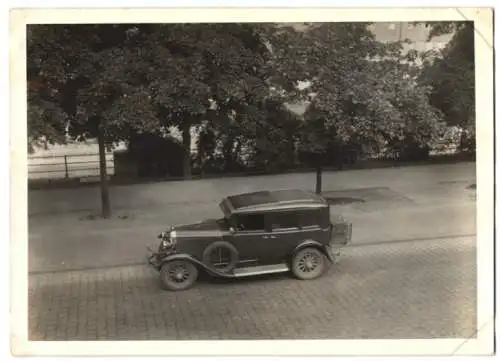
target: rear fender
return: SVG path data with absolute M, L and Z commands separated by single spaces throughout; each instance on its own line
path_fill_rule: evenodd
M 296 254 L 299 251 L 305 248 L 312 247 L 312 248 L 316 248 L 322 252 L 328 259 L 330 262 L 334 262 L 334 258 L 328 250 L 326 246 L 316 241 L 312 240 L 306 240 L 297 245 L 294 250 L 292 256 Z
M 159 264 L 159 270 L 162 265 L 168 262 L 178 260 L 186 260 L 192 263 L 199 268 L 207 272 L 216 276 L 223 277 L 230 277 L 233 275 L 222 273 L 208 266 L 202 262 L 188 254 L 184 253 L 179 253 L 173 254 L 167 256 L 163 258 Z

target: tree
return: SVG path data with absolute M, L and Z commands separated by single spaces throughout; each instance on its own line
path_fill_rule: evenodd
M 144 64 L 137 46 L 139 42 L 133 36 L 137 34 L 137 27 L 128 25 L 30 25 L 28 32 L 28 84 L 37 83 L 41 87 L 32 87 L 29 96 L 28 117 L 30 140 L 34 142 L 43 135 L 54 141 L 62 142 L 66 133 L 75 138 L 98 138 L 101 187 L 101 206 L 103 218 L 109 218 L 111 213 L 105 155 L 106 148 L 111 148 L 114 142 L 121 140 L 133 129 L 149 130 L 157 127 L 156 116 L 148 93 L 140 76 Z
M 191 174 L 190 129 L 209 117 L 211 121 L 232 119 L 242 128 L 252 128 L 259 105 L 269 92 L 265 69 L 267 49 L 263 43 L 260 33 L 265 26 L 249 24 L 122 24 L 118 25 L 44 25 L 30 26 L 28 37 L 29 126 L 31 143 L 43 136 L 54 142 L 63 142 L 66 131 L 74 138 L 96 137 L 99 145 L 101 185 L 102 213 L 105 218 L 111 216 L 105 157 L 105 149 L 137 132 L 156 132 L 160 127 L 178 126 L 182 131 L 184 152 L 184 177 L 189 178 Z M 234 141 L 233 137 L 226 140 L 227 159 Z
M 424 84 L 430 86 L 432 90 L 429 97 L 430 103 L 442 112 L 448 125 L 462 127 L 470 136 L 471 140 L 475 140 L 475 73 L 474 50 L 474 22 L 441 22 L 425 24 L 430 28 L 429 39 L 445 34 L 453 34 L 452 38 L 442 51 L 429 53 L 424 68 L 420 81 Z M 476 148 L 472 144 L 472 149 Z
M 252 142 L 251 148 L 253 151 L 251 160 L 256 168 L 269 172 L 273 172 L 291 167 L 295 162 L 297 136 L 300 125 L 300 118 L 292 112 L 279 100 L 274 100 L 270 99 L 263 105 L 262 116 L 263 122 L 258 123 Z
M 50 75 L 50 71 L 42 69 L 52 60 L 47 56 L 53 49 L 57 47 L 57 33 L 54 29 L 47 26 L 27 26 L 27 110 L 28 152 L 34 152 L 33 147 L 42 144 L 63 143 L 65 140 L 66 114 L 62 108 L 64 99 L 59 91 L 63 88 L 63 80 L 61 83 L 60 78 L 54 74 Z M 55 66 L 59 67 L 62 65 L 58 64 Z
M 376 41 L 367 23 L 327 23 L 309 26 L 305 32 L 289 28 L 283 31 L 280 39 L 282 46 L 276 44 L 281 74 L 285 75 L 283 84 L 295 87 L 294 93 L 301 95 L 296 86 L 299 81 L 308 82 L 309 86 L 302 91 L 302 97 L 309 98 L 309 106 L 304 114 L 300 147 L 310 155 L 316 169 L 316 192 L 321 193 L 321 176 L 326 151 L 333 146 L 341 153 L 345 144 L 351 142 L 358 144 L 371 144 L 374 148 L 389 147 L 399 151 L 404 150 L 403 145 L 411 141 L 420 146 L 424 146 L 434 135 L 439 127 L 439 114 L 428 103 L 426 98 L 427 90 L 415 83 L 415 71 L 410 65 L 401 63 L 401 43 L 384 44 Z
M 178 126 L 181 130 L 185 149 L 184 172 L 186 179 L 191 176 L 191 157 L 190 153 L 191 139 L 190 129 L 194 126 L 199 126 L 205 120 L 225 126 L 243 123 L 253 118 L 249 115 L 255 108 L 269 93 L 263 68 L 268 50 L 264 45 L 259 33 L 259 27 L 251 24 L 171 24 L 160 26 L 151 41 L 156 45 L 150 47 L 153 53 L 151 60 L 155 73 L 150 75 L 151 87 L 154 101 L 160 106 L 163 123 L 172 126 Z M 233 147 L 235 142 L 235 135 L 226 132 L 225 148 L 228 168 L 230 166 Z

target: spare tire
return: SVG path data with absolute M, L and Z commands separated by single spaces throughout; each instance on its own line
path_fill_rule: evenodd
M 239 258 L 238 252 L 234 246 L 228 242 L 224 241 L 217 241 L 207 246 L 203 253 L 203 263 L 213 269 L 221 273 L 228 273 L 232 271 L 238 262 Z

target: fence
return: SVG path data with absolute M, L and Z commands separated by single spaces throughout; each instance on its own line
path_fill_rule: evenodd
M 28 159 L 28 180 L 34 181 L 37 180 L 68 180 L 72 179 L 89 180 L 94 180 L 98 178 L 100 173 L 99 166 L 99 157 L 98 153 L 68 153 L 66 154 L 56 154 L 40 156 L 30 156 Z M 108 176 L 115 176 L 117 167 L 121 176 L 124 172 L 119 161 L 117 166 L 115 157 L 119 156 L 111 152 L 106 154 L 106 163 Z M 448 145 L 442 144 L 435 148 L 431 151 L 431 155 L 452 155 L 457 153 L 457 145 Z M 368 159 L 378 159 L 374 154 Z
M 28 157 L 28 180 L 34 180 L 46 179 L 51 180 L 61 179 L 94 178 L 99 177 L 99 153 L 82 153 L 80 154 L 48 155 L 44 156 L 32 156 Z M 108 175 L 114 175 L 115 172 L 114 157 L 113 153 L 106 153 L 106 163 Z

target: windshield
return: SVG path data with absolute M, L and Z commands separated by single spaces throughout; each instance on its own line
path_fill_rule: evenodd
M 217 219 L 217 222 L 220 228 L 223 229 L 229 229 L 230 227 L 230 222 L 228 218 L 227 217 L 224 217 Z
M 228 202 L 225 198 L 220 202 L 219 206 L 223 214 L 223 216 L 217 221 L 219 221 L 219 225 L 223 228 L 228 229 L 232 226 L 230 205 L 229 207 Z
M 230 211 L 227 205 L 226 200 L 223 200 L 219 205 L 220 208 L 225 218 L 228 218 L 230 215 Z

